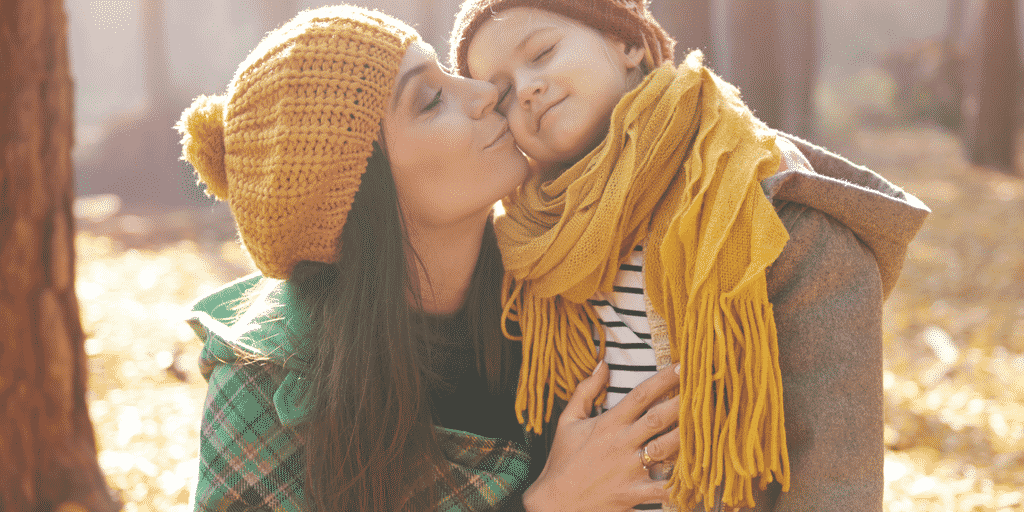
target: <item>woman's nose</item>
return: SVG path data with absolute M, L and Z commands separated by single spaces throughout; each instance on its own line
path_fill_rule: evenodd
M 466 79 L 469 84 L 467 91 L 471 94 L 470 107 L 470 114 L 475 118 L 482 118 L 489 112 L 497 107 L 497 101 L 499 96 L 497 86 L 488 82 L 474 79 Z

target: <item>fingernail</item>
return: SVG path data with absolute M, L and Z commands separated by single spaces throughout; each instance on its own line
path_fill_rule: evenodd
M 596 373 L 597 370 L 600 369 L 602 364 L 604 364 L 604 360 L 600 360 L 595 366 L 593 372 L 591 373 Z
M 679 375 L 681 371 L 679 363 L 676 363 L 675 368 L 675 370 L 674 370 L 677 375 Z

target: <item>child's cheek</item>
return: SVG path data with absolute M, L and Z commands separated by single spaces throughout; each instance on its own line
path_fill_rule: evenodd
M 512 109 L 509 113 L 508 117 L 509 127 L 517 144 L 524 141 L 528 138 L 530 133 L 526 128 L 526 124 L 527 122 L 525 114 L 518 109 Z

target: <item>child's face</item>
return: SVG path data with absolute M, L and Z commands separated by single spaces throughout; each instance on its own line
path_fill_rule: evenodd
M 483 23 L 468 46 L 468 71 L 473 78 L 488 81 L 498 86 L 500 96 L 498 110 L 506 114 L 517 143 L 524 152 L 543 167 L 560 166 L 574 162 L 594 148 L 606 135 L 612 111 L 622 96 L 638 83 L 644 50 L 637 47 L 628 48 L 623 42 L 564 16 L 533 8 L 512 8 L 499 13 Z

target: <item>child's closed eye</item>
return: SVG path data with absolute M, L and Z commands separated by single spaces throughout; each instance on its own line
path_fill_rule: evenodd
M 556 45 L 553 45 L 549 46 L 537 55 L 533 60 L 534 63 L 538 62 L 546 56 L 551 53 L 555 46 Z

